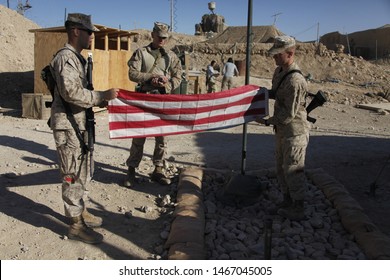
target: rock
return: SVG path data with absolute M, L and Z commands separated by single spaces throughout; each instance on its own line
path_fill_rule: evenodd
M 316 216 L 318 217 L 314 217 L 310 219 L 310 223 L 313 228 L 316 229 L 320 229 L 324 227 L 324 225 L 323 221 L 320 217 Z
M 283 219 L 277 215 L 271 215 L 273 221 L 272 232 L 272 258 L 283 259 L 324 259 L 335 258 L 339 255 L 343 255 L 343 258 L 355 259 L 362 258 L 360 254 L 364 255 L 354 241 L 349 239 L 350 235 L 346 233 L 340 221 L 337 210 L 333 208 L 332 204 L 316 186 L 309 184 L 308 198 L 306 207 L 309 219 L 297 222 Z M 224 205 L 220 203 L 216 204 L 216 197 L 212 193 L 217 191 L 220 185 L 215 184 L 215 180 L 210 179 L 210 184 L 204 187 L 204 191 L 207 195 L 206 203 L 213 212 L 212 218 L 206 215 L 205 231 L 206 235 L 205 243 L 210 256 L 214 259 L 236 259 L 244 258 L 251 259 L 255 256 L 264 256 L 264 220 L 269 217 L 266 210 L 276 203 L 270 200 L 268 194 L 271 190 L 274 194 L 278 188 L 274 186 L 275 182 L 273 178 L 269 178 L 271 188 L 266 188 L 259 202 L 247 207 L 239 208 Z M 274 196 L 279 198 L 274 201 L 279 201 L 280 191 Z M 343 249 L 348 249 L 343 253 Z
M 166 230 L 163 231 L 160 233 L 160 237 L 164 240 L 168 239 L 169 235 L 169 231 L 164 231 Z
M 140 207 L 140 211 L 145 213 L 149 213 L 153 211 L 154 210 L 153 207 L 147 206 L 148 205 L 144 205 Z
M 205 204 L 206 212 L 210 214 L 214 214 L 216 212 L 216 208 L 217 208 L 215 204 L 212 201 L 208 200 L 203 204 Z
M 130 218 L 129 219 L 133 217 L 133 212 L 131 211 L 126 211 L 128 212 L 124 212 L 126 213 L 124 214 L 126 218 Z

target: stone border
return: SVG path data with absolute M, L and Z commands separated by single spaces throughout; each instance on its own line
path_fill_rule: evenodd
M 329 175 L 322 169 L 316 169 L 305 172 L 312 181 L 314 185 L 318 187 L 333 204 L 334 208 L 337 210 L 343 225 L 348 232 L 355 236 L 356 241 L 369 259 L 390 259 L 390 237 L 381 232 L 378 228 L 369 218 L 365 213 L 363 209 L 358 202 L 353 199 L 350 194 L 341 183 L 337 182 L 334 178 Z
M 169 248 L 168 259 L 177 260 L 204 260 L 206 256 L 204 244 L 204 237 L 205 217 L 203 201 L 202 186 L 203 170 L 196 168 L 184 169 L 179 178 L 177 201 L 177 205 L 174 214 L 174 220 L 171 226 L 171 230 L 165 246 Z M 320 168 L 306 171 L 309 180 L 323 192 L 337 210 L 343 225 L 348 232 L 355 236 L 356 241 L 369 259 L 390 259 L 390 237 L 382 233 L 364 212 L 363 208 L 351 196 L 344 186 Z

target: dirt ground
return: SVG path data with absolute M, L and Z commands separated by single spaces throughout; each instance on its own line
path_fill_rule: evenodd
M 169 194 L 174 198 L 177 182 L 165 187 L 157 185 L 147 178 L 152 169 L 151 156 L 154 144 L 153 138 L 147 140 L 144 160 L 139 169 L 139 186 L 133 189 L 120 187 L 126 171 L 125 162 L 131 140 L 108 140 L 107 112 L 97 113 L 97 142 L 95 155 L 97 164 L 97 170 L 89 191 L 91 212 L 104 218 L 106 224 L 98 231 L 104 234 L 105 242 L 97 247 L 66 239 L 67 222 L 63 215 L 63 210 L 55 150 L 51 133 L 44 120 L 25 119 L 5 113 L 1 118 L 0 141 L 3 160 L 0 164 L 0 222 L 1 226 L 0 247 L 0 259 L 153 259 L 167 257 L 163 247 L 172 216 L 172 206 L 158 207 L 158 198 Z M 321 168 L 341 182 L 361 205 L 374 223 L 385 233 L 390 235 L 390 224 L 387 216 L 390 212 L 389 156 L 390 116 L 341 104 L 329 103 L 313 112 L 318 121 L 312 129 L 307 156 L 307 168 Z M 201 166 L 214 169 L 241 171 L 242 126 L 229 129 L 169 137 L 169 162 L 179 169 L 191 166 Z M 247 171 L 269 168 L 274 165 L 274 141 L 271 129 L 250 122 L 248 126 Z M 376 181 L 377 185 L 376 197 L 369 197 L 369 185 Z M 384 170 L 378 180 L 377 176 L 384 165 Z
M 86 259 L 165 259 L 167 253 L 164 246 L 172 217 L 177 181 L 169 186 L 160 186 L 150 181 L 148 176 L 153 170 L 151 159 L 154 143 L 153 139 L 148 139 L 143 160 L 138 171 L 140 184 L 133 189 L 127 189 L 121 186 L 126 170 L 125 164 L 131 140 L 109 140 L 108 135 L 108 117 L 105 111 L 97 113 L 97 139 L 95 157 L 97 167 L 94 179 L 90 185 L 88 206 L 93 213 L 104 218 L 104 226 L 97 230 L 105 236 L 104 244 L 94 246 L 66 239 L 67 221 L 63 215 L 57 157 L 51 132 L 47 126 L 46 121 L 21 118 L 21 92 L 32 92 L 33 82 L 33 52 L 27 53 L 13 46 L 28 43 L 33 50 L 33 35 L 27 30 L 38 27 L 30 21 L 14 20 L 18 15 L 0 6 L 1 19 L 7 24 L 0 24 L 1 67 L 0 71 L 1 95 L 0 112 L 0 147 L 2 158 L 0 166 L 0 259 L 22 259 L 63 260 Z M 321 89 L 326 93 L 330 101 L 310 114 L 318 120 L 312 127 L 306 162 L 308 169 L 322 168 L 345 186 L 352 196 L 363 208 L 372 221 L 386 234 L 390 236 L 390 143 L 390 114 L 383 110 L 374 111 L 356 108 L 358 103 L 381 103 L 389 105 L 388 101 L 381 97 L 381 93 L 387 93 L 390 79 L 389 64 L 377 65 L 357 58 L 327 52 L 318 57 L 307 48 L 302 47 L 297 58 L 304 73 L 312 73 L 313 79 L 309 84 L 309 90 L 314 93 Z M 170 165 L 179 171 L 184 167 L 199 166 L 211 169 L 241 171 L 242 126 L 227 129 L 170 137 L 168 141 L 168 156 Z M 274 167 L 274 142 L 272 128 L 250 123 L 248 127 L 248 137 L 246 166 L 248 171 Z M 272 58 L 254 55 L 250 83 L 270 88 L 270 80 L 274 66 Z M 211 59 L 217 59 L 221 63 L 221 56 L 217 54 L 192 53 L 197 69 L 203 69 Z M 198 37 L 176 35 L 175 41 L 179 44 L 200 41 Z M 161 197 L 171 196 L 172 202 L 165 205 L 160 204 Z M 372 183 L 377 187 L 375 198 L 368 194 Z M 244 76 L 235 79 L 236 86 L 244 85 Z M 140 40 L 137 44 L 143 45 L 149 38 L 145 35 L 144 41 Z M 273 104 L 270 100 L 271 115 Z M 18 31 L 22 36 L 14 36 Z

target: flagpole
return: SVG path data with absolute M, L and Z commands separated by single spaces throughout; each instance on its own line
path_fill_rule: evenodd
M 247 36 L 246 57 L 246 70 L 245 81 L 245 85 L 249 85 L 250 70 L 251 60 L 251 56 L 252 34 L 252 0 L 248 0 L 248 8 L 247 29 Z M 242 155 L 241 174 L 245 176 L 246 162 L 247 138 L 247 123 L 244 123 L 243 128 L 243 136 Z

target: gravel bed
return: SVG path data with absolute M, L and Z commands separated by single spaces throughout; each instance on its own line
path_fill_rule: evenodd
M 336 259 L 353 260 L 363 260 L 368 258 L 356 242 L 354 235 L 346 231 L 342 223 L 338 212 L 320 189 L 314 185 L 308 180 L 307 198 L 305 202 L 305 210 L 306 220 L 298 222 L 288 220 L 276 214 L 276 204 L 282 201 L 282 195 L 279 189 L 274 172 L 265 170 L 262 174 L 256 174 L 259 190 L 254 197 L 253 193 L 239 197 L 241 199 L 228 203 L 222 203 L 222 198 L 226 197 L 226 186 L 230 179 L 226 174 L 213 172 L 209 172 L 204 175 L 202 188 L 204 197 L 205 217 L 205 243 L 207 259 L 229 260 L 252 259 L 266 259 L 270 255 L 264 253 L 269 246 L 265 246 L 265 221 L 268 219 L 272 220 L 272 241 L 270 258 L 280 260 L 300 259 L 305 260 L 332 260 Z

